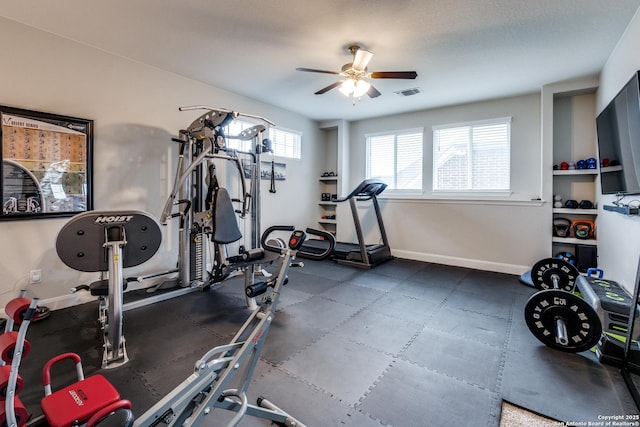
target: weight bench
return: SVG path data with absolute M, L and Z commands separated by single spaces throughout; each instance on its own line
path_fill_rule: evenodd
M 576 285 L 583 298 L 596 312 L 600 320 L 603 333 L 596 347 L 596 354 L 601 362 L 620 367 L 624 356 L 624 344 L 621 338 L 616 339 L 616 337 L 625 337 L 628 328 L 629 316 L 633 305 L 631 297 L 616 281 L 602 279 L 602 269 L 588 269 L 587 276 L 579 275 L 576 281 Z M 594 273 L 598 273 L 598 277 L 591 276 Z

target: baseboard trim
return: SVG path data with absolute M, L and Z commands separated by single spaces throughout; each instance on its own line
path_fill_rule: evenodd
M 493 262 L 489 261 L 473 259 L 454 257 L 418 252 L 392 249 L 392 255 L 399 258 L 421 261 L 454 266 L 470 268 L 479 270 L 496 272 L 516 275 L 520 275 L 531 268 L 526 266 Z

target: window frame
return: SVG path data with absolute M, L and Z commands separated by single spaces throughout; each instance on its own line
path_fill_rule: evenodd
M 272 141 L 274 153 L 273 152 L 274 156 L 294 160 L 302 160 L 302 139 L 303 133 L 295 130 L 277 126 L 268 128 L 268 138 Z M 298 154 L 293 156 L 289 156 L 282 153 L 278 153 L 276 149 L 277 142 L 275 140 L 275 136 L 272 134 L 276 132 L 280 132 L 291 135 L 294 139 L 295 146 L 293 148 L 294 154 Z
M 414 127 L 398 130 L 369 133 L 365 134 L 365 149 L 366 153 L 365 158 L 365 175 L 367 179 L 371 177 L 371 158 L 370 151 L 371 138 L 386 136 L 392 136 L 394 140 L 394 151 L 393 177 L 395 182 L 389 185 L 383 194 L 392 195 L 399 195 L 418 196 L 424 194 L 425 187 L 424 183 L 425 175 L 424 159 L 425 151 L 425 127 Z M 404 135 L 417 135 L 419 134 L 421 138 L 421 149 L 420 188 L 410 189 L 399 189 L 393 188 L 397 183 L 397 169 L 398 137 Z
M 296 160 L 301 160 L 302 156 L 302 140 L 303 132 L 298 131 L 277 126 L 270 126 L 267 130 L 267 137 L 273 142 L 274 156 L 287 159 Z M 293 136 L 295 140 L 293 144 L 297 145 L 292 150 L 297 153 L 298 157 L 285 155 L 285 154 L 276 152 L 276 145 L 274 133 L 281 132 L 285 134 L 289 134 Z M 230 137 L 227 141 L 227 146 L 228 148 L 246 152 L 251 152 L 251 141 L 241 141 Z M 232 136 L 226 132 L 231 124 L 240 124 L 242 130 L 260 123 L 258 123 L 248 120 L 237 119 L 225 126 L 225 137 Z M 240 144 L 240 148 L 236 147 L 231 147 L 229 143 L 232 141 L 236 144 Z M 249 145 L 247 147 L 243 145 Z
M 511 157 L 512 153 L 512 115 L 503 117 L 437 125 L 432 126 L 432 153 L 431 170 L 432 174 L 431 179 L 431 193 L 440 197 L 466 197 L 476 199 L 483 199 L 504 198 L 512 195 L 512 161 Z M 490 125 L 497 125 L 505 123 L 508 127 L 507 131 L 508 145 L 508 170 L 509 176 L 508 181 L 508 188 L 504 189 L 476 189 L 470 188 L 458 190 L 448 189 L 436 189 L 437 177 L 436 132 L 443 129 L 451 129 L 467 127 L 471 128 Z M 471 141 L 471 149 L 473 146 L 473 141 Z

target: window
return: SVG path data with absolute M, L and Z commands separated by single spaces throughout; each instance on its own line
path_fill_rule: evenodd
M 269 133 L 269 138 L 272 142 L 273 151 L 276 156 L 292 158 L 297 159 L 301 159 L 301 138 L 302 134 L 298 132 L 290 130 L 286 130 L 281 128 L 270 128 Z
M 223 134 L 227 137 L 225 141 L 227 148 L 240 151 L 250 152 L 252 151 L 251 146 L 252 141 L 246 141 L 238 139 L 234 139 L 233 137 L 239 135 L 242 131 L 255 125 L 256 124 L 240 120 L 232 120 L 228 125 L 223 128 Z
M 387 184 L 389 189 L 396 190 L 422 190 L 423 174 L 423 129 L 413 129 L 398 132 L 372 135 L 366 135 L 367 159 L 367 177 L 383 179 Z
M 510 187 L 510 130 L 511 118 L 502 118 L 493 120 L 452 125 L 439 126 L 433 127 L 433 191 L 462 192 L 495 192 L 508 191 Z
M 268 137 L 272 142 L 272 146 L 275 156 L 292 158 L 297 159 L 301 159 L 301 133 L 295 131 L 269 127 Z M 240 120 L 234 120 L 224 128 L 224 134 L 228 137 L 226 142 L 228 148 L 248 152 L 252 152 L 251 141 L 245 141 L 231 138 L 244 130 L 256 124 Z

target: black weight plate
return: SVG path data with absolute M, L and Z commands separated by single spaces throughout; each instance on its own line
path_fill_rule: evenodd
M 602 327 L 596 312 L 586 301 L 571 293 L 560 290 L 551 289 L 541 291 L 531 296 L 525 307 L 524 314 L 525 320 L 529 329 L 535 337 L 545 345 L 558 350 L 575 353 L 589 350 L 597 343 L 602 333 Z M 559 318 L 563 319 L 566 325 L 568 344 L 564 345 L 556 341 L 556 321 Z
M 124 268 L 136 266 L 147 261 L 156 253 L 160 246 L 162 238 L 160 227 L 155 219 L 146 213 L 138 211 L 89 211 L 77 215 L 70 219 L 62 228 L 58 234 L 56 241 L 56 248 L 59 258 L 68 266 L 76 270 L 88 272 L 108 271 L 109 267 L 108 249 L 105 247 L 107 230 L 114 232 L 124 231 L 126 239 L 126 245 L 123 246 L 121 263 Z M 115 235 L 109 241 L 120 240 Z
M 532 280 L 535 287 L 542 290 L 549 289 L 554 289 L 553 275 L 558 278 L 558 289 L 570 292 L 574 290 L 575 282 L 580 273 L 575 266 L 560 258 L 547 258 L 539 261 L 532 267 L 531 274 Z

